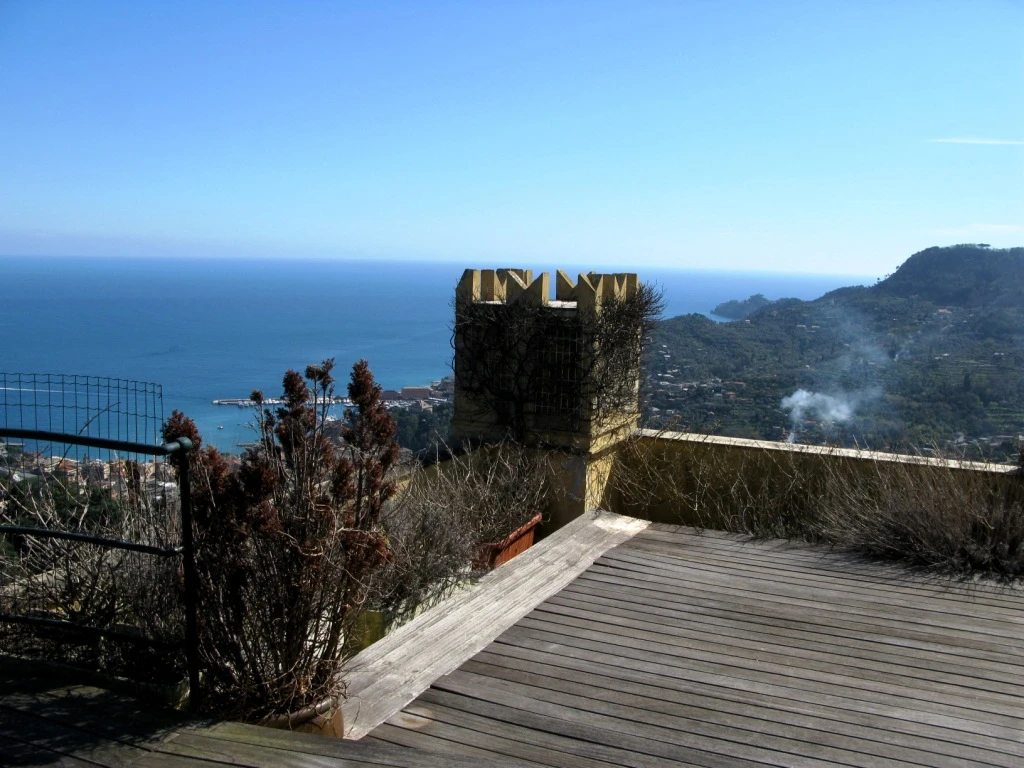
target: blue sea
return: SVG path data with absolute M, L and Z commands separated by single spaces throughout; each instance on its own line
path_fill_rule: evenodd
M 198 258 L 193 259 L 0 257 L 0 371 L 86 374 L 161 383 L 165 416 L 177 408 L 195 419 L 206 440 L 229 452 L 253 438 L 251 410 L 212 405 L 213 399 L 244 398 L 255 388 L 272 397 L 280 394 L 283 372 L 334 357 L 342 395 L 351 363 L 366 358 L 381 385 L 388 388 L 425 384 L 451 373 L 451 297 L 465 264 L 362 261 L 287 261 Z M 640 269 L 640 277 L 663 288 L 667 315 L 710 312 L 719 302 L 762 293 L 768 297 L 812 299 L 841 286 L 871 282 L 867 277 Z

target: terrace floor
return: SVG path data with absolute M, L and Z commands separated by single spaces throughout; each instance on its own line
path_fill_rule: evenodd
M 448 603 L 433 609 L 352 661 L 345 717 L 347 734 L 362 739 L 339 741 L 236 724 L 182 723 L 155 713 L 132 697 L 85 686 L 74 687 L 0 665 L 0 753 L 12 765 L 145 765 L 345 766 L 367 765 L 734 766 L 940 766 L 1024 764 L 1024 591 L 987 584 L 965 584 L 927 577 L 812 547 L 646 524 L 596 512 L 565 528 Z

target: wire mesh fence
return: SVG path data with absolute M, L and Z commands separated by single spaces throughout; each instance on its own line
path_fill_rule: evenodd
M 56 374 L 0 373 L 0 644 L 9 652 L 64 661 L 158 682 L 179 681 L 186 668 L 182 506 L 181 491 L 159 435 L 163 421 L 162 388 L 157 384 L 99 377 Z
M 0 373 L 0 427 L 60 433 L 155 445 L 160 443 L 161 428 L 164 420 L 162 386 L 154 383 L 103 377 L 61 374 L 13 373 Z

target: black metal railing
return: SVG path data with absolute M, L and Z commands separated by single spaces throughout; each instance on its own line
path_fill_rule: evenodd
M 187 672 L 191 705 L 197 704 L 200 692 L 197 623 L 197 595 L 188 453 L 193 446 L 186 437 L 170 443 L 157 442 L 163 420 L 160 385 L 123 380 L 53 374 L 0 374 L 0 634 L 10 651 L 96 667 L 132 677 L 171 682 Z

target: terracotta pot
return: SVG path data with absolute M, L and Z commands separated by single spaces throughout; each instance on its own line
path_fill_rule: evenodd
M 480 545 L 473 560 L 473 569 L 478 570 L 490 570 L 506 562 L 529 548 L 534 542 L 536 529 L 542 519 L 542 514 L 538 513 L 524 524 L 499 541 Z

